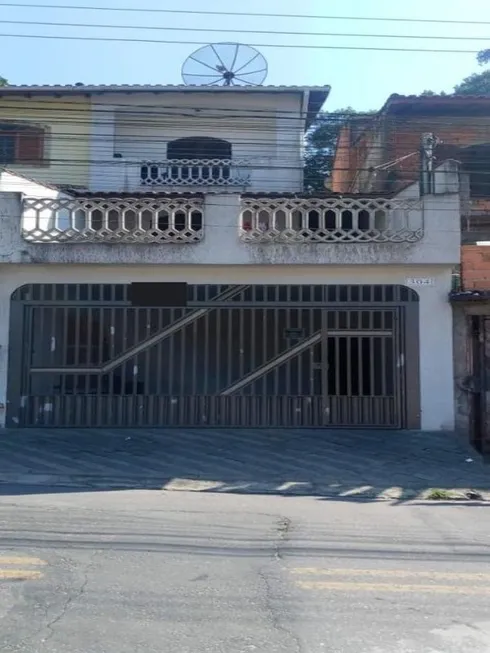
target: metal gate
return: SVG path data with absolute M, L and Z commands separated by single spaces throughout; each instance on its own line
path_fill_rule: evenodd
M 417 295 L 404 286 L 187 286 L 185 306 L 132 306 L 127 285 L 56 285 L 26 285 L 13 296 L 12 309 L 8 423 L 26 426 L 113 427 L 173 426 L 298 427 L 415 427 L 418 419 L 417 320 Z

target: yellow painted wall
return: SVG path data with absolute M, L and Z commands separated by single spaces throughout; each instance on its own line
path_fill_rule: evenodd
M 35 124 L 46 129 L 44 152 L 45 162 L 41 165 L 26 165 L 22 164 L 8 165 L 9 169 L 42 182 L 65 184 L 87 185 L 89 178 L 90 140 L 90 100 L 86 98 L 72 97 L 55 98 L 47 97 L 36 98 L 14 97 L 0 98 L 0 120 L 23 122 Z

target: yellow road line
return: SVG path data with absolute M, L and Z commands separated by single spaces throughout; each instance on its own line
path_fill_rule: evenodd
M 35 557 L 23 556 L 0 556 L 0 565 L 4 564 L 29 565 L 39 565 L 43 566 L 47 564 L 44 560 Z
M 442 585 L 420 585 L 380 583 L 376 583 L 321 581 L 295 581 L 300 588 L 308 590 L 358 591 L 370 592 L 427 593 L 443 593 L 468 595 L 469 594 L 490 594 L 490 587 L 482 586 L 464 586 Z
M 33 570 L 15 569 L 0 569 L 0 579 L 11 579 L 26 580 L 39 579 L 44 575 L 41 572 Z
M 340 576 L 348 576 L 352 577 L 361 576 L 383 576 L 388 577 L 393 576 L 397 577 L 430 578 L 445 580 L 457 580 L 490 581 L 490 574 L 477 573 L 424 571 L 403 570 L 363 569 L 337 569 L 333 568 L 329 569 L 315 568 L 293 568 L 290 573 L 297 575 Z

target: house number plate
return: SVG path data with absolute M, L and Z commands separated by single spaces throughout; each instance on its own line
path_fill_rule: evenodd
M 434 286 L 435 282 L 434 278 L 418 277 L 414 278 L 407 278 L 406 281 L 406 285 L 409 286 Z

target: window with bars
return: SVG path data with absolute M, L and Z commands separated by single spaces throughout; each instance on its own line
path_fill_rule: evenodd
M 44 159 L 44 152 L 45 130 L 39 127 L 26 124 L 12 123 L 4 123 L 0 122 L 0 165 L 23 164 L 40 165 Z

